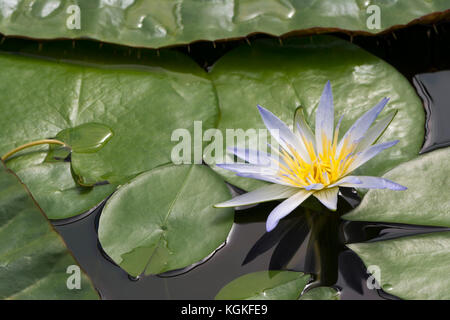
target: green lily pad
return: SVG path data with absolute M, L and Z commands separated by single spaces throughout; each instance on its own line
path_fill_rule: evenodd
M 206 79 L 203 71 L 190 60 L 182 55 L 166 52 L 165 57 L 147 56 L 139 70 L 133 65 L 123 66 L 117 62 L 107 67 L 92 63 L 88 65 L 62 63 L 58 60 L 48 60 L 0 54 L 0 66 L 3 71 L 0 77 L 0 93 L 3 98 L 0 107 L 3 115 L 0 121 L 0 136 L 4 137 L 0 146 L 1 154 L 25 143 L 62 134 L 68 130 L 98 123 L 110 129 L 115 135 L 97 152 L 85 153 L 77 152 L 72 161 L 74 170 L 89 183 L 108 181 L 112 183 L 123 183 L 140 173 L 171 162 L 171 152 L 177 141 L 171 142 L 172 132 L 177 129 L 187 129 L 193 135 L 194 120 L 202 121 L 203 130 L 213 127 L 217 121 L 218 109 L 210 81 Z
M 301 296 L 299 300 L 340 300 L 340 296 L 339 291 L 333 288 L 329 287 L 318 287 L 310 290 L 305 293 Z
M 64 162 L 58 162 L 56 163 L 44 163 L 36 165 L 17 171 L 16 174 L 20 177 L 49 219 L 62 219 L 67 218 L 81 214 L 96 206 L 115 191 L 116 186 L 109 184 L 92 187 L 84 187 L 80 186 L 73 180 L 70 167 L 70 163 Z
M 212 86 L 205 73 L 189 59 L 177 52 L 161 51 L 159 56 L 155 53 L 141 57 L 142 66 L 137 67 L 129 57 L 119 57 L 103 52 L 106 65 L 88 48 L 83 48 L 84 60 L 79 60 L 74 56 L 70 63 L 61 62 L 59 47 L 49 46 L 46 59 L 40 59 L 4 54 L 0 54 L 0 66 L 4 72 L 0 76 L 0 94 L 3 98 L 0 107 L 2 114 L 0 121 L 0 155 L 25 143 L 46 138 L 57 137 L 72 145 L 72 172 L 85 185 L 107 181 L 114 185 L 126 182 L 140 173 L 171 162 L 171 151 L 178 141 L 171 142 L 172 132 L 177 129 L 187 129 L 192 136 L 195 119 L 202 122 L 203 130 L 213 127 L 217 121 L 218 109 Z M 68 153 L 55 154 L 59 149 L 51 148 L 49 156 L 47 146 L 39 146 L 22 152 L 8 159 L 8 166 L 16 171 L 53 160 L 56 155 L 60 161 Z M 74 211 L 65 211 L 64 215 L 71 216 L 83 211 L 87 202 L 77 202 L 70 206 Z M 89 203 L 98 203 L 98 191 L 83 194 Z M 73 178 L 64 182 L 65 186 L 73 185 Z M 41 188 L 52 190 L 55 186 L 49 185 Z M 37 169 L 25 172 L 34 173 L 41 171 Z M 51 193 L 45 196 L 50 201 Z M 36 176 L 28 179 L 36 181 Z M 24 181 L 29 178 L 22 175 Z
M 20 152 L 20 156 L 14 156 L 6 161 L 5 164 L 7 168 L 15 172 L 37 165 L 41 164 L 44 162 L 61 162 L 62 159 L 49 158 L 49 154 L 51 153 L 49 146 L 45 145 L 40 145 L 24 151 Z M 66 156 L 69 154 L 65 151 L 64 155 Z
M 77 153 L 92 153 L 97 152 L 112 138 L 113 134 L 112 130 L 108 127 L 104 125 L 99 123 L 92 122 L 90 123 L 86 123 L 76 127 L 72 128 L 65 129 L 60 132 L 56 135 L 55 139 L 62 141 L 70 146 L 72 152 Z
M 34 198 L 43 209 L 49 219 L 63 219 L 72 217 L 86 212 L 96 206 L 115 191 L 116 185 L 108 184 L 96 185 L 92 187 L 82 187 L 75 181 L 71 172 L 71 168 L 70 163 L 61 161 L 70 154 L 70 149 L 60 148 L 50 148 L 46 146 L 41 146 L 31 150 L 23 152 L 19 156 L 11 158 L 7 163 L 8 168 L 15 172 L 29 188 Z
M 98 234 L 100 242 L 105 252 L 123 269 L 132 276 L 143 274 L 156 274 L 185 267 L 199 261 L 209 255 L 225 241 L 233 223 L 234 210 L 229 208 L 213 208 L 214 204 L 229 199 L 230 193 L 222 179 L 206 166 L 200 165 L 169 165 L 143 173 L 120 188 L 107 202 L 101 214 Z
M 446 300 L 450 299 L 450 247 L 450 232 L 435 232 L 433 233 L 412 236 L 391 240 L 366 243 L 351 244 L 347 246 L 357 253 L 362 259 L 366 266 L 376 266 L 380 268 L 380 285 L 382 289 L 388 293 L 399 297 L 403 299 L 419 299 Z
M 49 145 L 49 146 L 48 150 L 43 152 L 46 152 L 46 156 L 44 160 L 44 162 L 50 163 L 51 162 L 61 162 L 69 160 L 69 159 L 71 155 L 72 151 L 70 147 L 66 145 L 65 146 L 57 145 Z M 18 161 L 20 164 L 22 155 L 21 157 L 15 158 L 16 159 L 21 159 Z M 23 168 L 30 167 L 28 166 L 20 166 Z M 39 164 L 43 162 L 39 162 L 35 164 Z M 9 162 L 8 165 L 11 167 Z
M 86 275 L 81 271 L 81 284 L 80 289 L 68 289 L 67 282 L 71 274 L 66 272 L 68 267 L 77 263 L 65 246 L 63 241 L 53 228 L 15 175 L 6 169 L 2 163 L 0 167 L 0 292 L 0 299 L 98 299 L 98 295 Z
M 217 91 L 221 112 L 221 116 L 218 127 L 225 134 L 227 129 L 242 129 L 248 132 L 252 145 L 258 145 L 248 129 L 265 129 L 264 125 L 256 107 L 257 103 L 271 111 L 282 120 L 292 127 L 295 109 L 300 105 L 304 108 L 307 121 L 313 127 L 317 105 L 325 83 L 330 79 L 333 90 L 336 123 L 342 114 L 341 135 L 364 113 L 385 97 L 392 98 L 381 116 L 396 108 L 398 113 L 379 142 L 400 139 L 399 143 L 357 170 L 356 174 L 379 176 L 401 163 L 416 157 L 420 150 L 424 137 L 424 112 L 422 103 L 410 83 L 390 65 L 349 42 L 329 36 L 318 36 L 313 38 L 291 39 L 280 45 L 277 41 L 271 40 L 254 41 L 251 46 L 244 45 L 228 53 L 216 63 L 211 73 L 211 78 Z M 215 170 L 231 183 L 245 190 L 251 190 L 263 185 L 260 181 L 237 177 L 231 172 L 215 167 Z M 258 142 L 264 141 L 263 134 Z M 228 161 L 232 161 L 228 154 Z
M 68 151 L 67 149 L 70 149 L 71 160 L 72 164 L 72 171 L 78 184 L 84 186 L 92 186 L 97 182 L 98 178 L 94 178 L 93 180 L 87 180 L 83 175 L 84 159 L 96 159 L 96 155 L 92 155 L 102 149 L 113 136 L 113 131 L 108 127 L 102 124 L 96 123 L 86 123 L 76 127 L 65 129 L 58 133 L 55 138 L 67 144 L 69 148 L 58 146 L 52 147 L 47 158 L 64 158 Z M 96 168 L 95 172 L 101 172 L 101 168 Z M 90 176 L 92 176 L 94 172 L 90 171 Z
M 45 0 L 29 3 L 24 0 L 2 2 L 0 9 L 0 32 L 4 34 L 38 38 L 81 38 L 88 37 L 103 41 L 142 47 L 158 47 L 184 44 L 199 40 L 213 40 L 242 37 L 255 33 L 266 33 L 274 35 L 280 35 L 291 32 L 304 33 L 328 32 L 339 29 L 363 33 L 377 33 L 396 26 L 400 27 L 411 22 L 435 22 L 443 15 L 439 13 L 450 8 L 447 0 L 427 0 L 394 1 L 374 0 L 370 1 L 326 0 L 322 1 L 302 0 L 293 1 L 285 0 L 232 0 L 210 1 L 188 0 L 142 1 L 109 1 L 75 0 L 68 2 L 57 0 Z M 379 25 L 373 24 L 374 9 L 373 5 L 379 6 Z
M 215 298 L 217 300 L 294 300 L 298 299 L 303 290 L 310 280 L 311 276 L 301 272 L 287 271 L 261 271 L 244 275 L 232 281 L 222 288 Z
M 387 173 L 384 177 L 391 180 L 406 186 L 409 190 L 398 192 L 392 192 L 384 190 L 371 190 L 367 193 L 359 206 L 349 213 L 342 217 L 347 220 L 385 222 L 410 224 L 421 225 L 450 227 L 450 199 L 446 193 L 450 188 L 450 148 L 444 148 L 419 156 L 418 158 L 402 164 Z

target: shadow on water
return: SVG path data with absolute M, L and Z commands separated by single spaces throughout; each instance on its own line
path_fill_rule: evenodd
M 359 241 L 373 240 L 388 235 L 392 237 L 400 236 L 406 233 L 418 233 L 429 232 L 431 228 L 386 225 L 356 222 L 345 222 L 339 217 L 353 207 L 347 202 L 355 202 L 354 196 L 348 201 L 340 198 L 338 212 L 318 212 L 300 208 L 280 222 L 279 226 L 271 233 L 265 232 L 265 221 L 269 212 L 275 207 L 275 203 L 264 204 L 236 212 L 235 223 L 227 243 L 205 261 L 185 270 L 181 270 L 156 276 L 147 276 L 136 279 L 130 277 L 113 262 L 107 256 L 102 250 L 97 237 L 98 221 L 102 210 L 102 206 L 83 218 L 71 223 L 55 225 L 56 229 L 60 232 L 84 269 L 88 273 L 104 299 L 212 299 L 223 286 L 237 277 L 252 272 L 264 270 L 290 270 L 307 272 L 315 275 L 311 287 L 323 285 L 335 287 L 340 290 L 342 299 L 378 299 L 389 298 L 388 294 L 383 296 L 377 291 L 368 289 L 366 283 L 368 275 L 362 262 L 356 255 L 345 247 L 345 243 Z M 350 190 L 344 190 L 343 195 Z
M 343 188 L 341 194 L 338 211 L 333 213 L 324 209 L 319 212 L 301 208 L 282 220 L 277 228 L 271 233 L 265 232 L 265 219 L 277 203 L 267 203 L 237 211 L 232 231 L 227 242 L 207 259 L 190 268 L 160 275 L 132 279 L 103 253 L 96 234 L 102 206 L 77 220 L 55 223 L 55 227 L 62 235 L 81 265 L 90 276 L 103 298 L 108 299 L 212 299 L 222 287 L 239 276 L 252 272 L 273 269 L 302 271 L 313 274 L 314 278 L 310 286 L 332 286 L 340 290 L 342 299 L 396 299 L 381 291 L 368 289 L 367 282 L 369 276 L 360 258 L 346 247 L 346 243 L 384 240 L 408 235 L 438 231 L 439 228 L 389 224 L 343 221 L 341 215 L 359 204 L 359 198 L 352 189 Z M 450 144 L 450 131 L 446 123 L 450 116 L 450 70 L 450 59 L 450 23 L 431 26 L 414 26 L 388 34 L 370 37 L 355 36 L 352 41 L 393 65 L 413 83 L 424 103 L 427 116 L 426 135 L 422 153 Z M 236 40 L 222 44 L 213 49 L 209 43 L 199 43 L 191 45 L 189 54 L 206 69 L 219 57 L 240 43 Z M 345 39 L 346 35 L 337 34 Z

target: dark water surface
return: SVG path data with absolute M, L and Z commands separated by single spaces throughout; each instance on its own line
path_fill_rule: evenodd
M 445 147 L 450 145 L 450 133 L 449 116 L 450 102 L 448 98 L 449 96 L 450 84 L 450 70 L 437 72 L 418 74 L 413 80 L 418 93 L 422 99 L 427 113 L 426 130 L 427 128 L 427 138 L 421 151 L 422 153 L 434 150 L 441 147 Z
M 131 278 L 104 255 L 98 242 L 96 233 L 102 206 L 80 219 L 54 222 L 56 229 L 60 232 L 82 267 L 88 273 L 103 299 L 212 299 L 225 284 L 242 275 L 259 270 L 283 269 L 307 272 L 314 274 L 314 281 L 311 286 L 323 285 L 332 286 L 340 290 L 342 299 L 396 299 L 380 290 L 368 290 L 366 283 L 368 275 L 362 261 L 352 252 L 345 247 L 345 243 L 377 240 L 434 231 L 439 229 L 413 226 L 342 221 L 339 217 L 360 202 L 358 197 L 351 189 L 343 189 L 340 201 L 337 213 L 316 213 L 300 208 L 281 222 L 277 228 L 269 234 L 265 232 L 265 219 L 276 203 L 262 204 L 246 210 L 236 211 L 235 222 L 227 243 L 204 261 L 193 267 L 157 276 L 149 276 L 136 279 Z M 443 23 L 433 26 L 416 26 L 384 35 L 369 37 L 357 36 L 350 40 L 390 63 L 406 76 L 415 87 L 424 104 L 427 113 L 426 136 L 422 152 L 450 145 L 450 127 L 446 124 L 450 117 L 450 70 L 450 31 L 450 23 Z M 243 40 L 218 43 L 214 48 L 210 42 L 202 42 L 178 49 L 190 55 L 206 70 L 224 53 L 241 44 Z M 350 39 L 348 35 L 334 34 L 343 38 Z

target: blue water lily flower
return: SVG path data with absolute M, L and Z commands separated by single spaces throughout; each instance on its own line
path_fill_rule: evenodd
M 217 207 L 234 207 L 276 200 L 286 199 L 271 212 L 266 223 L 266 228 L 268 232 L 274 229 L 280 220 L 286 216 L 312 195 L 330 210 L 336 210 L 339 186 L 346 187 L 377 189 L 406 190 L 404 186 L 380 177 L 349 175 L 353 171 L 374 157 L 382 151 L 395 145 L 398 141 L 375 144 L 384 131 L 392 120 L 395 114 L 388 115 L 372 125 L 389 100 L 387 97 L 359 118 L 338 142 L 339 127 L 342 117 L 334 130 L 334 115 L 333 100 L 330 82 L 324 88 L 317 110 L 314 135 L 302 115 L 296 116 L 293 132 L 286 124 L 265 108 L 258 106 L 261 117 L 271 135 L 275 138 L 279 145 L 278 150 L 272 149 L 272 154 L 263 153 L 256 150 L 250 150 L 235 148 L 230 151 L 240 158 L 250 163 L 218 164 L 219 167 L 236 172 L 238 176 L 251 178 L 271 182 L 271 184 L 214 206 Z

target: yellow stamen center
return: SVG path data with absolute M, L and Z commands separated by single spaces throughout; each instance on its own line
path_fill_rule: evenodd
M 341 150 L 337 155 L 338 135 L 338 130 L 336 130 L 332 141 L 328 139 L 325 134 L 322 134 L 322 150 L 319 154 L 314 148 L 313 143 L 302 136 L 302 141 L 306 148 L 310 161 L 301 157 L 297 150 L 288 145 L 288 150 L 281 149 L 280 157 L 283 161 L 279 161 L 279 169 L 278 174 L 282 180 L 295 186 L 302 188 L 312 184 L 323 184 L 325 187 L 336 182 L 347 174 L 348 169 L 354 160 L 354 155 L 352 152 L 355 150 L 356 144 L 350 144 L 348 139 L 344 140 Z

